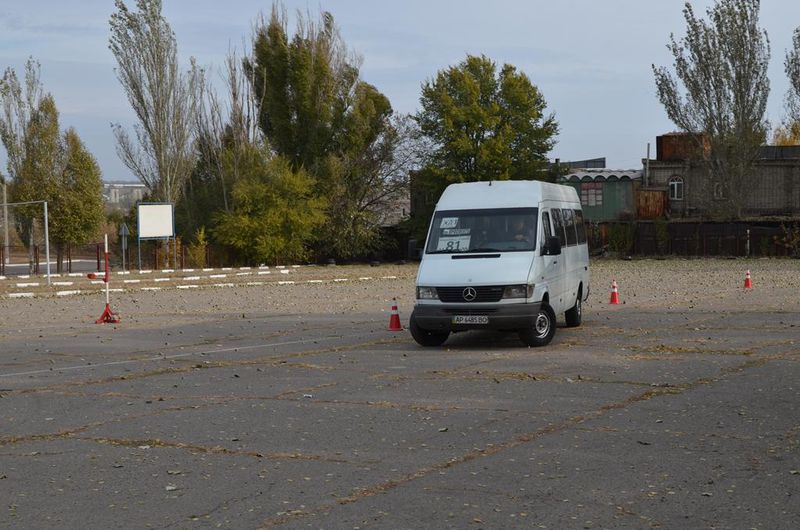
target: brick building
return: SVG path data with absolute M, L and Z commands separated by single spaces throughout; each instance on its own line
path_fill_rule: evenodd
M 696 218 L 706 215 L 708 200 L 714 200 L 716 191 L 705 185 L 707 177 L 701 165 L 691 160 L 698 158 L 707 147 L 704 143 L 698 142 L 696 136 L 684 133 L 670 133 L 658 137 L 656 144 L 656 160 L 643 161 L 647 170 L 644 185 L 648 190 L 660 190 L 667 195 L 668 211 L 672 218 L 681 217 Z M 746 217 L 777 216 L 784 217 L 800 217 L 800 146 L 763 146 L 759 151 L 742 205 L 742 215 Z

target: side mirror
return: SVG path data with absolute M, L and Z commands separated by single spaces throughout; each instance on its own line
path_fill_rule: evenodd
M 542 254 L 545 255 L 561 255 L 561 246 L 559 238 L 555 236 L 551 236 L 546 238 L 545 243 Z

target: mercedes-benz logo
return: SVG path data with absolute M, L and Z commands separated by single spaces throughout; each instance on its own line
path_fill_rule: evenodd
M 462 295 L 465 301 L 471 302 L 471 301 L 475 300 L 477 294 L 476 290 L 472 287 L 467 287 L 462 291 Z

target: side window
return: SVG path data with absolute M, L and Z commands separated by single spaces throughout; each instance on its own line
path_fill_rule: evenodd
M 566 238 L 560 209 L 556 208 L 551 211 L 553 223 L 553 227 L 555 234 L 559 239 L 562 247 L 566 246 Z
M 550 218 L 548 212 L 542 212 L 542 219 L 543 239 L 541 243 L 542 245 L 546 243 L 547 238 L 552 236 L 552 231 L 551 227 Z
M 577 232 L 577 240 L 578 244 L 583 244 L 587 242 L 586 229 L 583 218 L 582 210 L 574 210 L 575 219 Z
M 572 246 L 577 245 L 577 236 L 573 212 L 571 209 L 562 209 L 562 215 L 564 223 L 564 227 L 566 232 L 567 245 Z

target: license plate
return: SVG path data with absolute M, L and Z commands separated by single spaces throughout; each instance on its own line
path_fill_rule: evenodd
M 488 324 L 489 320 L 488 316 L 482 315 L 457 315 L 452 317 L 452 324 Z

